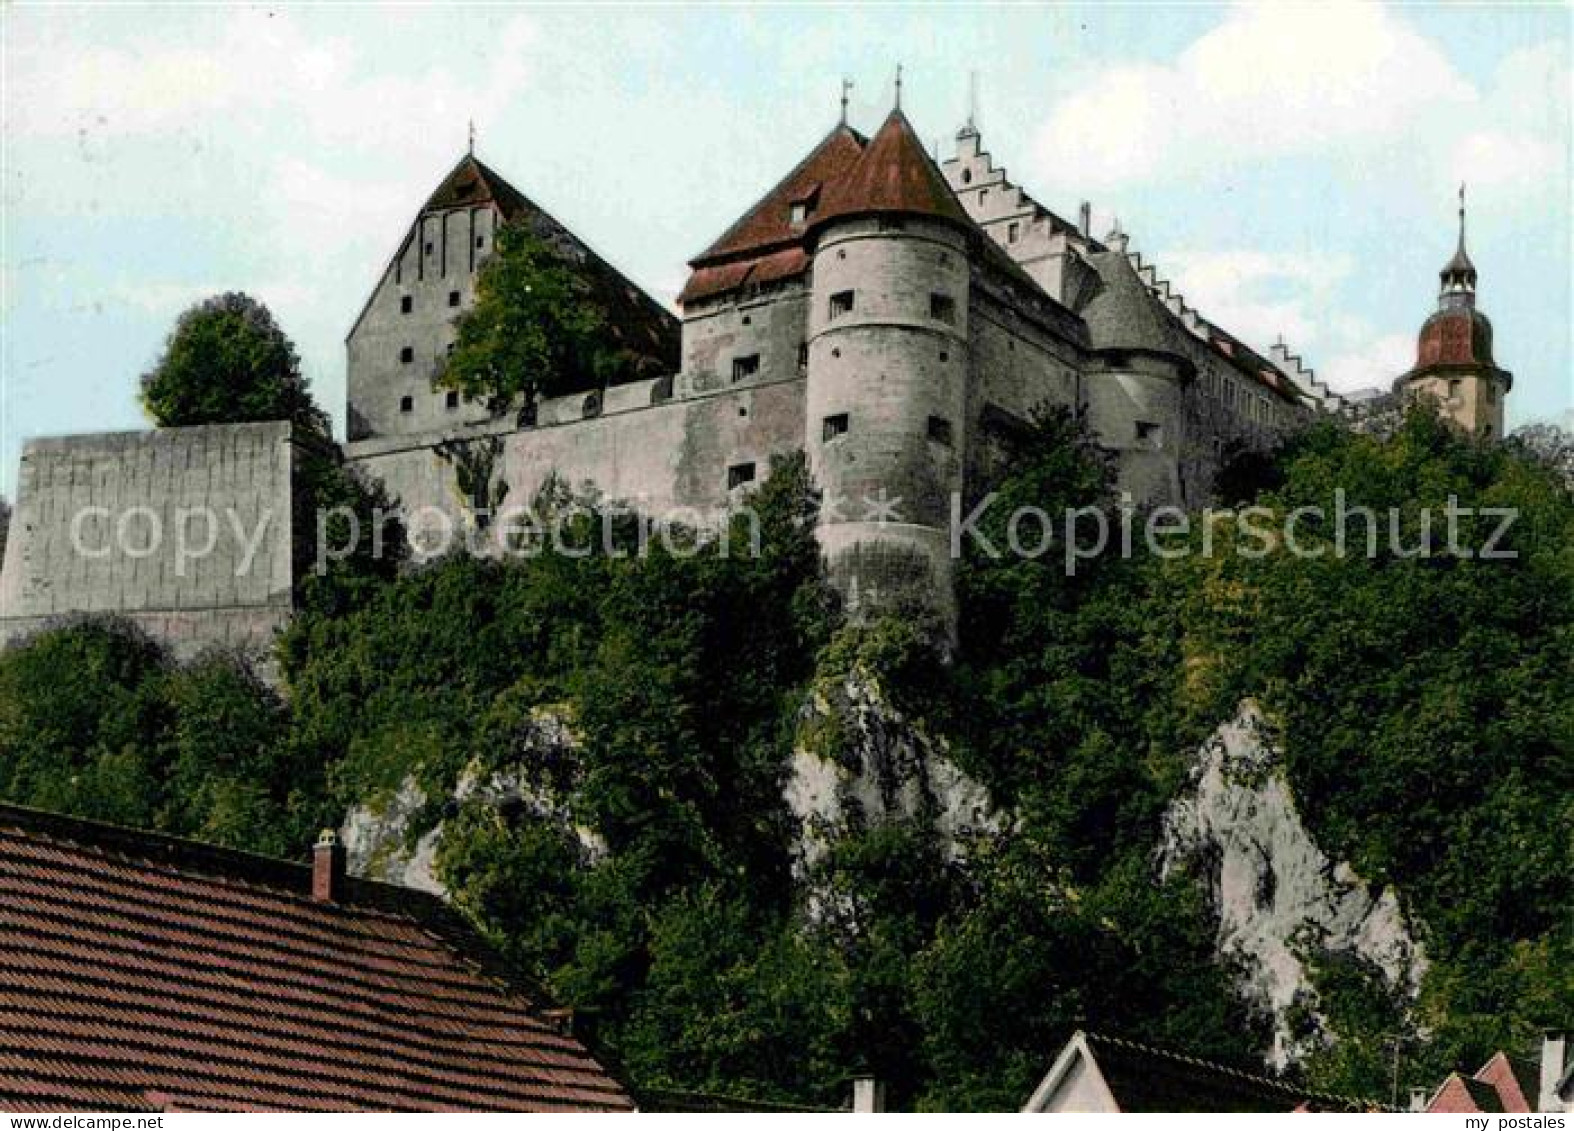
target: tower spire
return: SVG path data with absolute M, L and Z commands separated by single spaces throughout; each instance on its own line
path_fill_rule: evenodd
M 1458 196 L 1458 241 L 1455 253 L 1440 273 L 1441 286 L 1440 305 L 1473 305 L 1477 281 L 1477 272 L 1466 250 L 1466 185 L 1461 183 Z
M 899 111 L 901 107 L 903 79 L 903 70 L 902 66 L 899 62 L 896 67 L 895 82 L 895 109 Z

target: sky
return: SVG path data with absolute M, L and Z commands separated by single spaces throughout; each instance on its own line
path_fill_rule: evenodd
M 671 302 L 693 257 L 834 125 L 842 77 L 853 79 L 851 123 L 872 132 L 890 108 L 895 65 L 904 65 L 904 109 L 921 135 L 949 155 L 977 73 L 977 122 L 995 161 L 1042 203 L 1069 217 L 1088 199 L 1100 233 L 1114 221 L 1201 314 L 1265 350 L 1279 335 L 1336 389 L 1385 384 L 1411 364 L 1417 329 L 1436 304 L 1437 272 L 1454 250 L 1458 183 L 1468 182 L 1470 248 L 1501 365 L 1515 372 L 1509 426 L 1574 412 L 1570 101 L 1572 7 L 1344 5 L 724 7 L 412 6 L 3 6 L 1 10 L 0 493 L 11 497 L 22 440 L 32 436 L 145 427 L 135 392 L 181 310 L 213 292 L 241 289 L 265 301 L 297 344 L 316 395 L 342 429 L 346 332 L 421 203 L 462 153 L 473 121 L 480 157 L 660 299 Z

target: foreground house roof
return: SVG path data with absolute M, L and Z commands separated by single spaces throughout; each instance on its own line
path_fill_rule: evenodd
M 541 996 L 512 976 L 442 902 L 425 894 L 342 877 L 342 850 L 320 850 L 316 868 L 29 810 L 0 805 L 0 1110 L 628 1110 L 633 1101 L 585 1050 L 541 1012 Z
M 1072 1036 L 1023 1109 L 1026 1113 L 1069 1112 L 1285 1112 L 1298 1111 L 1357 1112 L 1381 1110 L 1376 1102 L 1310 1091 L 1289 1083 L 1212 1062 L 1118 1038 L 1080 1031 Z
M 1537 1066 L 1509 1056 L 1504 1051 L 1498 1051 L 1470 1078 L 1456 1072 L 1449 1075 L 1432 1095 L 1424 1110 L 1429 1113 L 1528 1113 L 1536 1111 L 1538 1091 Z

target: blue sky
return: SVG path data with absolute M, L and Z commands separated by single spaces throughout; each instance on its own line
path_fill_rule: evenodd
M 1417 328 L 1435 303 L 1436 272 L 1452 251 L 1456 184 L 1469 180 L 1471 245 L 1501 364 L 1516 372 L 1509 423 L 1560 417 L 1572 407 L 1570 7 L 1323 6 L 586 8 L 552 7 L 4 7 L 3 338 L 0 349 L 0 492 L 10 496 L 21 441 L 28 436 L 142 426 L 134 389 L 181 309 L 214 290 L 244 289 L 265 300 L 297 343 L 319 399 L 342 422 L 345 333 L 414 210 L 462 151 L 473 118 L 482 157 L 657 296 L 669 300 L 684 280 L 684 265 L 833 124 L 840 78 L 853 78 L 853 124 L 872 130 L 889 107 L 895 63 L 905 65 L 904 107 L 922 134 L 948 153 L 976 70 L 985 147 L 1041 201 L 1069 216 L 1089 198 L 1101 229 L 1114 217 L 1201 312 L 1264 349 L 1279 332 L 1337 387 L 1384 383 L 1409 364 Z

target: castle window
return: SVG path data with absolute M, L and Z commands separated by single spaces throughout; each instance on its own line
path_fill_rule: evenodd
M 447 391 L 445 398 L 445 405 L 448 410 L 456 410 L 459 406 L 459 393 L 456 391 Z
M 758 373 L 760 366 L 760 357 L 758 353 L 739 357 L 733 359 L 732 368 L 732 378 L 734 382 L 742 380 Z
M 597 417 L 602 413 L 602 401 L 600 392 L 593 392 L 585 397 L 582 403 L 582 416 L 587 419 Z
M 451 307 L 458 307 L 460 304 L 460 293 L 457 289 L 449 292 L 448 299 L 448 305 Z
M 1494 403 L 1496 400 L 1496 389 L 1494 381 L 1487 381 L 1485 389 L 1485 395 L 1488 403 Z
M 980 209 L 983 209 L 987 201 L 988 195 L 988 188 L 979 189 L 979 194 L 978 198 Z
M 1138 442 L 1148 447 L 1156 449 L 1162 447 L 1162 428 L 1158 423 L 1143 421 L 1135 421 L 1135 437 Z
M 953 429 L 950 421 L 939 416 L 929 416 L 927 424 L 928 439 L 949 447 L 953 444 Z
M 746 326 L 752 324 L 752 316 L 747 314 L 742 316 L 741 323 Z
M 824 418 L 822 435 L 823 441 L 828 442 L 846 434 L 849 430 L 849 418 L 847 413 L 830 415 Z
M 475 239 L 475 247 L 478 249 L 483 249 L 485 245 L 485 236 L 478 235 Z
M 1019 235 L 1019 224 L 1016 222 L 1011 222 L 1008 226 L 1007 238 L 1009 243 L 1014 243 L 1018 241 Z
M 1460 398 L 1461 394 L 1462 383 L 1460 379 L 1450 379 L 1448 385 L 1448 395 L 1451 400 L 1456 400 Z
M 409 346 L 405 346 L 400 351 L 400 362 L 407 364 L 412 363 L 414 359 L 414 354 L 413 347 Z
M 930 298 L 930 315 L 933 319 L 951 324 L 955 322 L 956 313 L 955 306 L 955 301 L 951 296 L 939 293 L 931 293 Z
M 806 371 L 809 363 L 809 347 L 807 342 L 801 342 L 798 347 L 797 362 L 797 367 L 800 373 Z
M 961 175 L 961 178 L 964 185 L 971 183 L 973 175 L 971 169 L 964 168 Z
M 413 296 L 406 295 L 401 297 L 400 304 L 401 313 L 408 314 L 412 312 L 413 308 Z
M 850 314 L 854 309 L 854 291 L 846 290 L 832 294 L 829 299 L 828 315 L 831 320 Z
M 808 213 L 808 207 L 806 202 L 796 202 L 791 205 L 790 210 L 790 223 L 795 226 L 805 224 Z
M 431 241 L 426 241 L 424 245 L 424 250 L 425 254 L 430 255 L 434 253 L 434 243 Z
M 414 405 L 412 396 L 407 395 L 401 397 L 399 404 L 399 411 L 402 413 L 409 413 L 413 412 Z
M 756 465 L 750 462 L 731 466 L 728 470 L 727 477 L 727 484 L 729 491 L 754 481 L 756 477 Z

